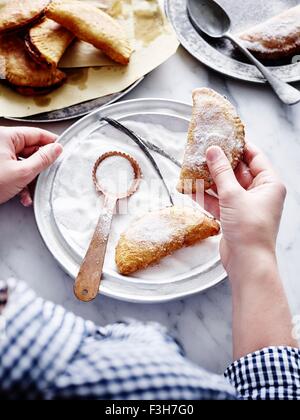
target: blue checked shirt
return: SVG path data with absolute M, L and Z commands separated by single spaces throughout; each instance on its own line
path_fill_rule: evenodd
M 156 324 L 145 324 L 133 321 L 119 323 L 102 328 L 65 311 L 62 307 L 44 301 L 38 297 L 21 282 L 8 281 L 8 286 L 0 283 L 0 366 L 0 399 L 62 399 L 153 400 L 250 399 L 300 399 L 300 351 L 292 348 L 268 348 L 249 355 L 233 363 L 226 371 L 224 377 L 212 374 L 196 366 L 185 358 L 179 345 L 166 333 L 165 329 Z

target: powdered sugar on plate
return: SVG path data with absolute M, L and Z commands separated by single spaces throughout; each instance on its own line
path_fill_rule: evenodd
M 117 273 L 115 262 L 115 248 L 120 236 L 129 226 L 132 221 L 137 219 L 150 210 L 158 209 L 170 205 L 169 198 L 162 187 L 160 197 L 149 188 L 149 181 L 157 180 L 156 173 L 143 153 L 127 136 L 106 125 L 86 138 L 78 137 L 74 139 L 68 153 L 58 169 L 53 186 L 52 199 L 52 207 L 57 227 L 68 245 L 78 257 L 78 262 L 83 257 L 87 249 L 96 225 L 103 203 L 103 197 L 97 194 L 93 185 L 92 174 L 93 165 L 100 155 L 112 150 L 117 150 L 127 153 L 137 160 L 141 167 L 143 174 L 143 179 L 139 189 L 129 200 L 121 200 L 117 212 L 114 216 L 104 268 L 107 272 Z M 179 276 L 192 273 L 201 267 L 205 270 L 214 265 L 219 259 L 219 236 L 204 241 L 192 247 L 178 251 L 172 256 L 166 258 L 158 265 L 139 272 L 132 278 L 124 278 L 124 281 L 150 281 L 156 283 L 163 279 L 170 279 L 170 283 Z M 148 140 L 165 149 L 177 159 L 182 162 L 186 141 L 189 121 L 177 117 L 140 115 L 133 120 L 129 118 L 120 121 Z M 176 191 L 176 185 L 180 170 L 171 162 L 165 158 L 153 153 L 168 184 L 172 188 L 175 204 L 199 207 L 188 197 L 183 196 Z M 163 240 L 170 233 L 164 222 L 157 231 L 156 240 Z M 151 225 L 142 234 L 151 237 Z M 156 226 L 160 221 L 155 220 Z
M 97 181 L 102 191 L 118 196 L 122 196 L 126 194 L 129 190 L 134 180 L 134 171 L 130 162 L 126 158 L 119 156 L 111 156 L 101 162 L 97 169 L 96 174 Z
M 299 0 L 249 0 L 245 1 L 227 0 L 218 0 L 218 3 L 226 10 L 230 17 L 232 22 L 232 32 L 236 34 L 242 33 L 257 25 L 258 25 L 285 11 L 299 4 Z M 225 55 L 245 61 L 244 55 L 240 55 L 229 41 L 212 41 L 208 39 L 206 40 L 219 51 Z M 286 28 L 287 27 L 279 29 L 284 33 Z M 287 63 L 290 64 L 290 59 Z

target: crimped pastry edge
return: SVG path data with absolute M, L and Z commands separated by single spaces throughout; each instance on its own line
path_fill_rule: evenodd
M 246 145 L 245 136 L 245 127 L 242 121 L 238 115 L 236 110 L 232 103 L 225 97 L 218 93 L 212 89 L 204 87 L 195 89 L 192 94 L 193 96 L 193 101 L 195 101 L 195 96 L 200 93 L 222 100 L 227 105 L 228 109 L 235 114 L 236 137 L 241 146 L 240 150 L 236 150 L 236 153 L 232 157 L 232 168 L 235 169 L 243 157 L 244 151 Z M 200 171 L 191 170 L 183 164 L 179 181 L 177 185 L 177 189 L 180 193 L 187 194 L 195 194 L 197 191 L 197 182 L 200 180 L 204 181 L 204 191 L 209 189 L 215 184 L 210 176 L 203 176 L 203 172 L 207 174 L 209 173 L 207 165 L 205 164 L 203 169 Z M 185 180 L 191 181 L 191 185 L 187 185 L 191 187 L 192 188 L 188 188 L 185 184 Z M 189 130 L 190 133 L 190 127 Z

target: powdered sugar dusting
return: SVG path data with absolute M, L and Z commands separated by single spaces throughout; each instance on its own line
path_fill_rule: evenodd
M 109 206 L 111 207 L 105 207 L 101 210 L 101 214 L 99 222 L 96 228 L 98 232 L 101 236 L 103 238 L 103 242 L 107 242 L 106 241 L 109 235 L 113 216 L 114 206 Z
M 200 89 L 194 92 L 195 105 L 194 106 L 192 138 L 194 142 L 189 142 L 187 146 L 184 164 L 188 168 L 194 170 L 206 163 L 206 159 L 205 154 L 207 149 L 213 145 L 218 145 L 223 149 L 231 161 L 232 159 L 233 151 L 242 151 L 243 145 L 237 131 L 237 116 L 236 112 L 230 103 L 226 99 L 219 95 L 215 94 L 212 95 L 212 91 L 205 89 Z
M 155 212 L 155 213 L 147 215 L 134 224 L 126 233 L 126 238 L 131 241 L 140 243 L 144 242 L 156 244 L 161 244 L 166 243 L 171 241 L 175 233 L 174 227 L 172 226 L 171 222 L 166 216 L 160 215 Z
M 256 26 L 240 35 L 241 38 L 249 48 L 258 52 L 269 54 L 281 48 L 285 50 L 289 48 L 290 45 L 300 46 L 300 5 L 290 9 L 271 19 Z
M 149 244 L 162 245 L 169 243 L 174 240 L 183 240 L 187 227 L 202 223 L 204 219 L 204 213 L 195 209 L 187 207 L 172 207 L 164 209 L 146 214 L 138 220 L 133 223 L 128 229 L 125 234 L 127 240 L 139 243 L 146 243 L 148 247 Z
M 102 190 L 109 193 L 119 196 L 126 194 L 130 188 L 134 179 L 134 171 L 130 162 L 125 158 L 121 156 L 112 156 L 104 160 L 103 160 L 97 169 L 96 175 L 97 181 Z
M 104 267 L 105 272 L 117 273 L 115 262 L 115 249 L 122 233 L 133 223 L 151 210 L 155 212 L 159 208 L 170 205 L 166 193 L 164 204 L 156 196 L 150 195 L 146 182 L 157 176 L 148 160 L 136 145 L 126 136 L 109 126 L 105 126 L 95 133 L 86 138 L 82 133 L 65 148 L 66 158 L 61 165 L 54 183 L 53 200 L 53 211 L 59 230 L 75 254 L 83 258 L 93 235 L 99 216 L 103 211 L 104 203 L 103 195 L 97 194 L 92 179 L 92 169 L 97 157 L 112 150 L 119 150 L 132 156 L 139 162 L 144 176 L 138 191 L 128 200 L 122 200 L 117 207 L 113 219 Z M 219 237 L 213 237 L 187 249 L 179 250 L 176 254 L 161 261 L 159 265 L 138 273 L 132 277 L 155 283 L 159 282 L 163 279 L 172 279 L 216 261 L 219 257 Z M 171 117 L 147 116 L 135 117 L 122 120 L 125 125 L 148 140 L 165 149 L 180 161 L 182 160 L 186 139 L 188 124 L 187 120 Z M 169 240 L 174 231 L 160 218 L 154 222 L 148 224 L 142 235 L 146 241 L 150 236 L 159 243 Z M 158 155 L 154 154 L 166 180 L 175 186 L 180 170 L 173 163 Z M 174 191 L 175 202 L 182 203 L 182 194 Z M 186 195 L 186 206 L 193 206 L 193 201 Z M 120 211 L 120 206 L 128 206 L 128 212 Z M 191 220 L 191 216 L 187 216 L 186 220 Z

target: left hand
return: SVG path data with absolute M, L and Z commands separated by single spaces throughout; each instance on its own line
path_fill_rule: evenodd
M 31 206 L 32 202 L 29 191 L 27 187 L 39 174 L 53 164 L 62 152 L 63 149 L 61 145 L 55 142 L 57 136 L 47 131 L 36 128 L 24 127 L 16 127 L 12 128 L 4 127 L 0 127 L 0 204 L 4 203 L 18 194 L 21 194 L 21 201 L 24 206 Z M 18 157 L 25 158 L 21 161 L 18 161 Z

